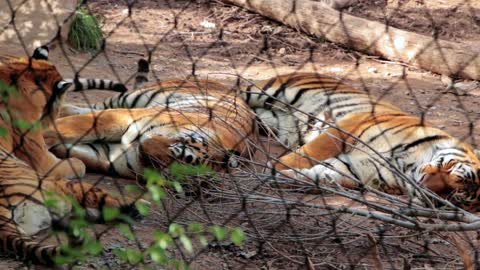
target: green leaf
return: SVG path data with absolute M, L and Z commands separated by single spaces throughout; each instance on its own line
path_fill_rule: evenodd
M 117 208 L 108 207 L 104 207 L 103 210 L 103 217 L 105 221 L 111 221 L 117 218 L 120 214 L 120 210 Z
M 211 233 L 213 234 L 216 239 L 221 241 L 221 240 L 225 239 L 226 233 L 227 233 L 226 229 L 220 226 L 216 225 L 212 226 L 210 228 Z
M 73 260 L 70 256 L 58 255 L 53 258 L 55 265 L 64 265 L 71 262 Z
M 45 207 L 50 208 L 48 209 L 53 209 L 57 208 L 60 202 L 60 198 L 59 195 L 53 192 L 48 191 L 44 193 L 44 203 Z
M 193 252 L 193 248 L 191 240 L 184 234 L 179 236 L 181 237 L 179 238 L 184 247 L 187 251 L 187 252 L 191 253 Z
M 171 184 L 174 188 L 177 193 L 182 193 L 183 191 L 183 189 L 181 185 L 178 181 L 172 181 Z
M 151 258 L 155 263 L 160 264 L 165 264 L 168 262 L 168 258 L 166 255 L 165 250 L 157 246 L 156 246 L 149 248 L 149 250 L 148 251 Z
M 129 263 L 134 265 L 139 263 L 139 262 L 143 261 L 143 255 L 138 249 L 128 248 L 126 251 L 127 258 Z
M 32 125 L 31 123 L 25 120 L 19 119 L 14 119 L 13 121 L 13 125 L 16 127 L 20 128 L 22 130 L 26 130 L 33 126 Z
M 74 212 L 74 214 L 76 217 L 83 218 L 86 216 L 86 212 L 76 199 L 72 196 L 71 195 L 67 195 L 66 197 L 65 195 L 66 200 L 72 205 Z
M 160 248 L 165 249 L 174 242 L 173 241 L 172 237 L 168 234 L 160 231 L 155 231 L 154 234 L 154 238 L 156 242 L 156 246 L 157 244 Z
M 239 228 L 234 228 L 231 232 L 230 239 L 231 237 L 231 240 L 235 245 L 240 246 L 246 238 L 246 237 L 243 231 Z
M 85 250 L 90 254 L 95 256 L 99 254 L 103 251 L 103 247 L 101 243 L 98 241 L 93 239 L 85 242 L 84 245 Z
M 201 175 L 213 172 L 211 168 L 204 164 L 200 165 L 180 164 L 182 163 L 174 162 L 169 167 L 171 174 L 181 180 L 185 177 L 188 176 L 194 176 Z
M 2 126 L 0 126 L 0 136 L 2 137 L 6 137 L 8 134 L 8 129 Z
M 166 196 L 166 193 L 162 187 L 158 186 L 149 186 L 148 189 L 151 195 L 153 200 L 157 202 L 161 202 L 159 201 Z
M 199 238 L 198 239 L 201 245 L 204 247 L 208 246 L 208 241 L 206 237 L 202 235 L 201 235 L 197 237 Z
M 134 240 L 135 238 L 135 237 L 129 226 L 126 224 L 118 224 L 117 227 L 123 235 L 129 239 L 130 240 Z
M 112 252 L 118 257 L 124 261 L 128 261 L 127 251 L 125 249 L 121 248 L 117 249 L 113 249 L 113 251 Z
M 184 234 L 185 232 L 184 228 L 180 225 L 175 223 L 171 223 L 169 227 L 169 232 L 173 237 L 177 237 Z
M 0 94 L 2 98 L 2 99 L 5 103 L 11 95 L 12 96 L 18 93 L 15 87 L 6 83 L 5 81 L 1 80 L 0 81 Z
M 140 213 L 143 216 L 147 216 L 149 214 L 150 210 L 150 204 L 144 201 L 138 200 L 135 203 L 135 205 L 137 209 Z
M 141 188 L 136 185 L 127 185 L 125 188 L 127 192 L 141 192 Z
M 144 171 L 144 178 L 145 178 L 147 182 L 147 186 L 156 185 L 164 186 L 166 183 L 166 179 L 155 170 L 154 169 L 146 168 Z
M 193 222 L 188 225 L 188 231 L 195 233 L 198 233 L 204 230 L 204 229 L 203 225 L 199 223 Z

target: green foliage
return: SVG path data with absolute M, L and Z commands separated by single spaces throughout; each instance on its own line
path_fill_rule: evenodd
M 83 51 L 88 51 L 92 50 L 95 51 L 100 49 L 103 37 L 97 18 L 90 13 L 85 7 L 79 7 L 72 22 L 69 34 L 69 41 L 73 47 Z
M 230 228 L 218 225 L 209 226 L 195 222 L 185 225 L 172 222 L 166 230 L 157 229 L 153 233 L 153 242 L 145 249 L 139 249 L 135 247 L 114 248 L 113 253 L 122 261 L 139 268 L 148 269 L 146 262 L 155 264 L 167 269 L 189 269 L 188 263 L 175 256 L 175 250 L 179 247 L 186 253 L 194 254 L 208 245 L 209 241 L 230 239 L 236 245 L 241 245 L 246 238 L 244 232 L 238 228 Z M 72 198 L 68 197 L 64 198 L 52 193 L 45 193 L 45 205 L 52 209 L 61 206 L 61 200 L 66 200 L 73 205 L 73 218 L 69 225 L 69 233 L 85 241 L 79 246 L 62 246 L 62 255 L 55 258 L 56 264 L 62 264 L 85 260 L 92 256 L 100 254 L 103 249 L 101 243 L 87 234 L 86 229 L 91 225 L 86 220 L 86 211 Z M 157 171 L 150 169 L 144 171 L 147 189 L 154 202 L 160 203 L 167 198 L 167 189 L 180 193 L 184 192 L 181 183 L 187 176 L 193 176 L 210 173 L 210 169 L 205 166 L 194 166 L 175 164 L 170 168 L 174 180 L 167 179 Z M 103 219 L 108 222 L 116 222 L 115 228 L 127 239 L 131 241 L 135 240 L 135 235 L 132 227 L 134 223 L 131 218 L 121 213 L 119 209 L 110 207 L 104 207 L 102 214 Z M 151 205 L 144 201 L 137 201 L 135 205 L 141 215 L 147 216 L 151 211 Z M 140 192 L 139 187 L 130 185 L 125 188 L 131 192 Z
M 3 102 L 7 102 L 9 98 L 10 97 L 17 94 L 18 93 L 16 88 L 13 86 L 6 83 L 5 81 L 1 80 L 0 81 L 0 95 L 2 99 Z

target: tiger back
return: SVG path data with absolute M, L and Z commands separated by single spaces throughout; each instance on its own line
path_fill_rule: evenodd
M 365 185 L 395 194 L 405 194 L 419 200 L 422 196 L 421 187 L 427 188 L 448 199 L 463 208 L 474 211 L 479 208 L 479 183 L 480 163 L 471 146 L 456 139 L 447 133 L 431 126 L 422 119 L 405 112 L 391 104 L 329 77 L 317 74 L 300 73 L 280 76 L 250 84 L 244 87 L 242 95 L 245 100 L 256 112 L 263 124 L 273 129 L 282 143 L 298 148 L 279 158 L 273 166 L 279 173 L 310 184 L 314 190 L 316 185 L 335 183 L 348 187 L 359 187 Z

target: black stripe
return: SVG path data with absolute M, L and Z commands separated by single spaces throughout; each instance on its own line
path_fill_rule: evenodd
M 298 81 L 304 79 L 301 77 L 291 77 L 279 87 L 276 91 L 265 100 L 264 104 L 264 108 L 267 109 L 271 109 L 274 102 L 281 94 L 285 95 L 286 88 L 292 85 L 292 83 L 294 83 Z M 264 87 L 263 89 L 266 90 L 268 90 Z
M 361 181 L 361 179 L 359 177 L 354 171 L 350 165 L 350 164 L 347 163 L 340 159 L 336 157 L 335 156 L 335 160 L 336 160 L 342 163 L 348 170 L 357 180 Z
M 444 139 L 448 138 L 448 136 L 440 135 L 433 135 L 435 136 L 430 136 L 416 140 L 408 144 L 401 144 L 394 147 L 391 151 L 392 154 L 401 147 L 403 151 L 405 151 L 411 148 L 419 145 L 425 143 L 432 142 L 437 140 Z
M 248 102 L 250 102 L 251 94 L 251 89 L 253 86 L 254 85 L 249 85 L 245 90 L 246 94 L 246 98 L 245 100 L 247 104 L 251 104 Z
M 272 78 L 265 84 L 261 90 L 262 90 L 262 92 L 266 91 L 267 90 L 273 85 L 276 80 L 275 76 L 274 78 Z
M 84 145 L 88 146 L 93 151 L 97 157 L 97 158 L 101 156 L 99 155 L 101 155 L 99 150 L 98 150 L 94 144 L 90 143 L 84 143 Z
M 81 84 L 78 78 L 79 77 L 75 77 L 74 82 L 75 87 L 75 91 L 78 91 L 83 90 L 83 84 Z
M 412 124 L 414 125 L 410 125 L 403 127 L 405 128 L 399 129 L 400 130 L 394 132 L 393 135 L 398 134 L 404 131 L 405 130 L 406 130 L 413 127 L 421 127 L 424 125 L 418 124 Z
M 124 108 L 128 108 L 128 106 L 126 104 L 127 100 L 130 95 L 131 94 L 125 94 L 124 96 L 122 92 L 121 96 L 118 97 L 120 106 L 118 107 Z
M 311 90 L 315 90 L 319 88 L 303 88 L 299 90 L 298 91 L 295 95 L 292 101 L 290 101 L 290 105 L 294 105 L 301 97 L 304 93 Z
M 449 156 L 449 155 L 458 157 L 463 158 L 467 157 L 466 156 L 464 152 L 460 153 L 456 152 L 447 152 L 443 153 L 442 151 L 441 156 Z
M 94 82 L 92 79 L 87 79 L 87 89 L 92 89 L 93 88 Z
M 102 79 L 100 79 L 100 82 L 99 89 L 105 89 L 105 81 Z
M 388 184 L 388 183 L 384 177 L 383 176 L 380 169 L 375 162 L 369 159 L 368 160 L 374 167 L 376 169 L 379 180 L 380 181 L 386 184 L 387 186 Z M 379 187 L 374 187 L 377 188 Z
M 383 130 L 378 134 L 370 138 L 366 143 L 369 144 L 376 140 L 377 139 L 382 136 L 386 133 L 403 125 L 404 124 L 400 124 Z

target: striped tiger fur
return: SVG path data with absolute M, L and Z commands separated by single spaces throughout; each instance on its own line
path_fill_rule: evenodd
M 45 60 L 23 58 L 11 59 L 0 64 L 0 81 L 3 95 L 0 104 L 0 126 L 5 133 L 0 138 L 0 251 L 26 261 L 35 263 L 51 265 L 54 257 L 60 253 L 60 248 L 55 245 L 49 245 L 35 241 L 32 236 L 50 226 L 69 214 L 72 207 L 66 200 L 57 208 L 49 209 L 44 204 L 45 198 L 51 191 L 61 196 L 71 196 L 92 213 L 95 220 L 104 206 L 118 207 L 125 213 L 136 210 L 128 203 L 124 203 L 90 184 L 65 180 L 64 176 L 83 176 L 85 169 L 84 164 L 76 158 L 60 160 L 49 153 L 42 136 L 43 126 L 48 126 L 55 118 L 64 95 L 70 84 L 64 81 L 54 66 Z M 26 128 L 15 124 L 19 121 L 41 122 L 40 127 Z M 7 88 L 16 88 L 15 93 L 6 96 Z
M 174 160 L 191 164 L 208 163 L 215 165 L 234 167 L 238 165 L 234 154 L 246 154 L 249 139 L 254 131 L 254 115 L 242 99 L 225 86 L 217 82 L 192 79 L 172 79 L 145 85 L 132 92 L 110 98 L 101 103 L 93 104 L 93 112 L 88 112 L 90 108 L 70 106 L 62 112 L 71 115 L 56 120 L 56 129 L 46 132 L 45 136 L 52 146 L 51 150 L 61 157 L 73 156 L 82 160 L 90 168 L 97 171 L 133 178 L 142 173 L 145 166 L 156 165 L 168 165 Z M 140 60 L 139 65 L 139 75 L 144 78 L 136 78 L 141 83 L 145 81 L 145 60 Z
M 263 123 L 276 131 L 280 141 L 290 146 L 301 146 L 296 150 L 283 156 L 274 165 L 275 170 L 282 174 L 305 180 L 313 184 L 332 182 L 348 187 L 357 187 L 366 185 L 393 193 L 408 194 L 415 198 L 420 198 L 416 185 L 425 187 L 449 199 L 456 204 L 472 211 L 478 209 L 480 195 L 479 186 L 480 162 L 471 146 L 458 140 L 441 130 L 430 126 L 423 120 L 407 113 L 387 102 L 376 98 L 332 78 L 317 74 L 300 73 L 279 76 L 266 80 L 255 82 L 243 88 L 242 96 Z

